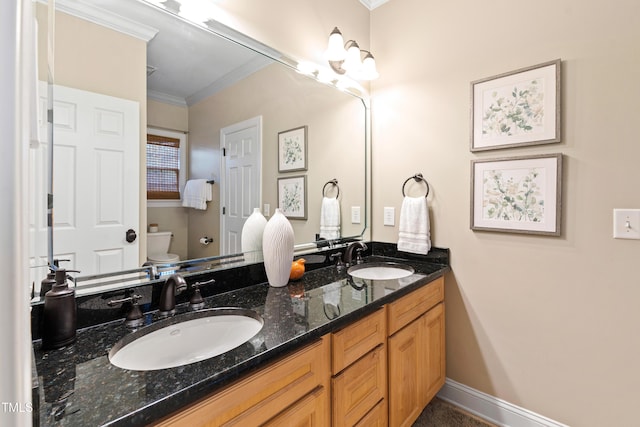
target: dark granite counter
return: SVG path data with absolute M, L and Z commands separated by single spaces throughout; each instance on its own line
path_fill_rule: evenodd
M 224 307 L 239 307 L 253 310 L 263 317 L 264 325 L 261 331 L 246 343 L 222 355 L 181 367 L 152 371 L 133 371 L 117 368 L 109 363 L 108 352 L 118 340 L 130 333 L 121 320 L 106 323 L 79 330 L 75 344 L 56 350 L 43 351 L 39 340 L 34 341 L 35 357 L 39 381 L 40 409 L 40 426 L 99 426 L 103 425 L 134 426 L 143 425 L 170 414 L 271 361 L 346 325 L 445 274 L 449 270 L 447 253 L 445 264 L 412 259 L 401 261 L 414 267 L 415 273 L 408 277 L 396 280 L 372 280 L 354 279 L 330 266 L 307 272 L 302 279 L 282 288 L 273 288 L 264 283 L 253 285 L 207 297 L 205 308 Z M 186 304 L 178 306 L 178 317 L 187 310 Z M 147 313 L 146 323 L 153 322 L 154 313 Z M 366 261 L 387 259 L 386 257 L 372 256 Z

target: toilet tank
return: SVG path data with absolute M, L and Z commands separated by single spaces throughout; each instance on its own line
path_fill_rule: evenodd
M 147 252 L 149 255 L 156 254 L 164 254 L 168 253 L 172 235 L 171 231 L 166 231 L 162 232 L 148 233 L 147 236 Z

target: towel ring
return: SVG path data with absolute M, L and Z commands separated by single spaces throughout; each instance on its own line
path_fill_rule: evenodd
M 405 187 L 408 182 L 412 179 L 413 179 L 417 182 L 421 182 L 420 181 L 424 182 L 427 188 L 425 199 L 428 195 L 430 190 L 430 188 L 428 183 L 421 173 L 416 173 L 416 174 L 411 177 L 410 177 L 404 181 L 402 188 L 402 193 L 403 197 L 407 197 L 405 195 Z
M 323 197 L 325 197 L 325 190 L 327 186 L 327 185 L 331 184 L 337 188 L 337 193 L 336 198 L 338 198 L 339 197 L 340 189 L 338 185 L 338 180 L 334 178 L 326 183 L 325 184 L 323 187 L 322 192 Z

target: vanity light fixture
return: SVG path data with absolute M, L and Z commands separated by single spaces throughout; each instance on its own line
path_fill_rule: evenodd
M 348 40 L 345 44 L 343 39 L 342 34 L 336 26 L 330 34 L 326 53 L 327 59 L 333 71 L 340 75 L 347 74 L 356 79 L 363 80 L 372 80 L 378 78 L 379 75 L 376 68 L 375 60 L 371 52 L 361 49 L 355 40 Z M 365 55 L 363 59 L 361 57 L 364 52 Z

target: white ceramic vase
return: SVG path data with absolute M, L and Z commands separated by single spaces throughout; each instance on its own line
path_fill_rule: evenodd
M 257 262 L 262 261 L 262 250 L 263 234 L 267 221 L 261 212 L 259 208 L 254 208 L 253 213 L 248 217 L 243 226 L 241 238 L 241 246 L 245 261 L 248 262 Z
M 294 235 L 293 229 L 289 221 L 280 209 L 276 208 L 274 214 L 267 223 L 264 230 L 262 246 L 265 269 L 268 281 L 271 286 L 278 287 L 286 286 L 289 280 L 290 272 L 293 259 Z

